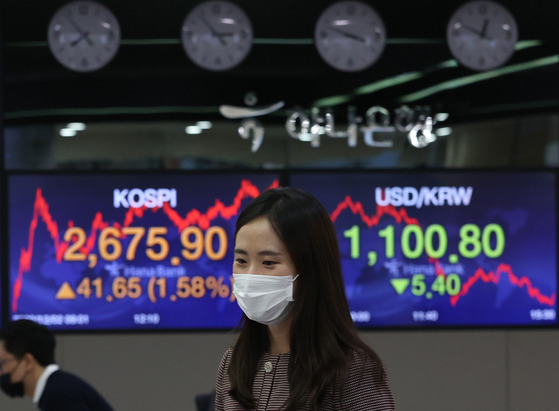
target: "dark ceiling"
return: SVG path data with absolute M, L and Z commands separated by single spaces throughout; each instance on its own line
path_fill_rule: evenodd
M 264 1 L 260 0 L 236 1 L 252 20 L 255 41 L 249 56 L 241 65 L 227 72 L 206 72 L 187 59 L 179 40 L 180 26 L 186 15 L 198 2 L 169 0 L 102 0 L 118 18 L 122 34 L 122 44 L 114 60 L 97 72 L 75 73 L 61 66 L 52 56 L 46 43 L 46 33 L 50 18 L 65 1 L 4 0 L 2 4 L 3 80 L 2 100 L 6 124 L 52 119 L 62 115 L 67 118 L 80 109 L 123 107 L 158 108 L 148 112 L 150 116 L 171 118 L 200 115 L 219 116 L 217 108 L 220 104 L 243 105 L 246 92 L 256 92 L 259 104 L 268 104 L 283 100 L 287 109 L 298 106 L 308 110 L 316 100 L 335 95 L 349 96 L 349 103 L 361 109 L 376 105 L 392 109 L 402 104 L 431 106 L 434 110 L 450 112 L 450 121 L 468 121 L 482 117 L 514 116 L 529 112 L 556 112 L 559 105 L 559 23 L 559 0 L 502 1 L 516 18 L 519 29 L 519 41 L 538 40 L 537 45 L 516 51 L 507 65 L 513 72 L 409 101 L 403 100 L 403 96 L 456 79 L 476 79 L 478 73 L 460 66 L 441 68 L 440 64 L 453 58 L 445 42 L 447 20 L 464 0 L 368 1 L 382 17 L 387 28 L 388 42 L 380 59 L 369 69 L 356 73 L 338 72 L 322 61 L 312 42 L 315 23 L 321 13 L 332 1 L 302 0 Z M 411 72 L 422 73 L 420 78 L 363 95 L 354 93 L 359 87 Z M 549 58 L 550 64 L 521 71 L 522 64 Z M 107 114 L 136 118 L 134 114 L 123 109 Z M 282 44 L 270 44 L 272 40 L 288 39 Z M 292 45 L 294 40 L 306 40 Z

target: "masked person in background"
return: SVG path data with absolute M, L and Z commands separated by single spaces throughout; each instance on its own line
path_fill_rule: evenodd
M 360 339 L 351 317 L 345 293 L 336 234 L 331 220 L 326 210 L 312 195 L 295 188 L 276 188 L 262 193 L 241 212 L 236 225 L 233 269 L 234 293 L 243 312 L 244 323 L 236 343 L 225 352 L 219 368 L 216 383 L 216 410 L 342 410 L 361 411 L 394 410 L 394 400 L 388 383 L 386 370 L 379 356 Z
M 111 411 L 112 407 L 107 402 L 93 387 L 75 375 L 59 370 L 58 365 L 54 364 L 55 340 L 54 334 L 46 327 L 29 320 L 17 320 L 6 325 L 0 332 L 0 387 L 4 393 L 11 397 L 31 397 L 40 410 L 49 411 Z

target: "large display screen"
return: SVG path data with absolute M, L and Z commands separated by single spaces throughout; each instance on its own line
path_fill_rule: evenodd
M 278 173 L 219 173 L 168 175 L 123 174 L 99 175 L 13 175 L 8 178 L 9 232 L 9 310 L 11 319 L 29 318 L 57 330 L 208 329 L 233 329 L 238 323 L 242 314 L 231 291 L 234 228 L 239 211 L 263 191 L 280 183 Z
M 232 293 L 233 234 L 237 215 L 250 201 L 267 188 L 279 185 L 281 173 L 257 171 L 168 174 L 17 174 L 8 176 L 8 275 L 5 306 L 9 319 L 29 318 L 57 330 L 230 330 L 236 326 L 242 316 Z M 354 322 L 361 328 L 556 326 L 558 265 L 557 216 L 557 174 L 550 171 L 421 171 L 377 171 L 343 172 L 310 171 L 284 172 L 282 181 L 311 192 L 324 204 L 334 222 L 340 247 L 347 296 Z
M 556 325 L 558 268 L 556 174 L 552 172 L 441 172 L 408 171 L 404 172 L 302 172 L 291 174 L 290 185 L 305 189 L 315 195 L 329 211 L 338 235 L 347 294 L 354 321 L 360 327 L 394 327 L 543 326 Z

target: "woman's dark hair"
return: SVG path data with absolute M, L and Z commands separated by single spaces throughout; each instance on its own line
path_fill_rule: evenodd
M 350 315 L 341 269 L 337 237 L 329 214 L 316 198 L 306 192 L 296 188 L 280 187 L 263 192 L 241 212 L 237 221 L 235 237 L 241 227 L 259 217 L 266 217 L 286 247 L 299 275 L 295 289 L 290 334 L 290 361 L 288 373 L 290 392 L 287 409 L 299 410 L 309 397 L 313 409 L 319 409 L 326 387 L 336 382 L 342 385 L 350 354 L 354 351 L 378 364 L 380 372 L 384 372 L 381 360 L 359 337 Z M 269 339 L 267 327 L 243 316 L 244 324 L 234 347 L 229 372 L 231 384 L 231 395 L 247 408 L 253 407 L 252 387 L 259 359 L 269 348 Z
M 4 341 L 4 347 L 6 351 L 14 355 L 17 359 L 21 359 L 27 353 L 32 354 L 36 361 L 43 367 L 48 365 L 54 363 L 56 344 L 54 334 L 46 327 L 30 320 L 22 319 L 7 323 L 0 333 L 0 341 Z

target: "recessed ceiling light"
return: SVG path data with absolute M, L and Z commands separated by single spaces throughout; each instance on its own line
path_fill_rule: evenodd
M 71 129 L 78 131 L 82 131 L 86 129 L 86 124 L 81 122 L 73 122 L 67 124 L 66 128 Z
M 74 137 L 77 133 L 77 131 L 73 129 L 67 128 L 63 128 L 59 131 L 59 135 L 62 137 Z
M 198 121 L 195 125 L 201 129 L 209 129 L 212 127 L 212 123 L 209 121 Z
M 185 133 L 193 135 L 194 134 L 200 134 L 202 133 L 202 129 L 198 126 L 187 126 L 185 129 Z

